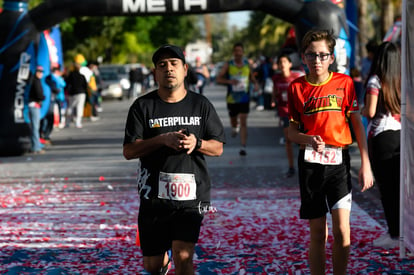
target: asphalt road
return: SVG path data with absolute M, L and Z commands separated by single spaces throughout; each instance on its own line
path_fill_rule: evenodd
M 0 157 L 0 183 L 15 182 L 45 181 L 62 178 L 75 178 L 84 182 L 91 182 L 103 177 L 107 180 L 112 179 L 122 179 L 130 183 L 135 181 L 136 161 L 126 161 L 122 155 L 122 146 L 124 127 L 128 109 L 133 100 L 105 100 L 102 105 L 104 110 L 100 115 L 100 120 L 92 122 L 85 118 L 82 129 L 72 128 L 59 129 L 55 128 L 52 134 L 52 145 L 46 148 L 46 155 L 34 155 L 30 154 L 14 157 Z M 213 188 L 228 185 L 235 187 L 239 184 L 255 187 L 268 186 L 277 183 L 293 188 L 297 186 L 297 176 L 285 180 L 284 175 L 288 168 L 284 146 L 279 142 L 283 134 L 274 110 L 256 111 L 253 102 L 248 121 L 248 135 L 247 156 L 243 157 L 238 155 L 240 147 L 239 137 L 231 138 L 229 123 L 225 102 L 225 90 L 224 86 L 210 85 L 205 90 L 205 94 L 214 105 L 225 127 L 227 142 L 224 147 L 224 154 L 220 157 L 207 157 L 213 184 Z M 351 152 L 354 181 L 354 198 L 367 212 L 377 216 L 381 216 L 381 207 L 376 188 L 361 194 L 357 184 L 356 175 L 359 168 L 359 156 L 355 143 L 351 148 Z
M 0 157 L 0 228 L 2 239 L 0 243 L 0 271 L 10 271 L 6 274 L 38 274 L 37 271 L 46 269 L 51 272 L 41 274 L 68 274 L 74 270 L 88 270 L 91 266 L 89 261 L 95 262 L 94 268 L 117 269 L 119 260 L 127 261 L 121 268 L 136 271 L 141 259 L 137 250 L 131 245 L 134 241 L 138 208 L 138 195 L 136 189 L 136 160 L 125 161 L 122 154 L 123 132 L 128 109 L 133 100 L 104 100 L 100 120 L 92 122 L 85 118 L 82 129 L 73 128 L 55 129 L 52 135 L 52 145 L 47 147 L 44 155 L 29 154 L 12 157 Z M 284 147 L 279 141 L 282 136 L 282 131 L 274 110 L 256 111 L 253 102 L 249 118 L 247 156 L 239 156 L 239 137 L 231 138 L 225 102 L 225 87 L 210 85 L 205 90 L 205 95 L 211 100 L 224 124 L 227 138 L 223 155 L 219 157 L 207 157 L 212 181 L 212 198 L 221 208 L 221 214 L 214 219 L 206 219 L 205 232 L 209 237 L 203 238 L 198 254 L 202 255 L 211 247 L 220 246 L 221 257 L 230 257 L 235 261 L 240 261 L 238 254 L 233 255 L 235 246 L 214 243 L 215 237 L 230 242 L 239 239 L 245 229 L 256 229 L 258 223 L 270 232 L 285 232 L 278 227 L 285 223 L 272 222 L 289 213 L 295 221 L 299 195 L 297 177 L 283 178 L 288 167 Z M 375 188 L 363 193 L 359 192 L 356 176 L 359 168 L 359 156 L 355 143 L 350 149 L 354 189 L 353 198 L 357 205 L 355 215 L 368 214 L 370 219 L 379 223 L 382 229 L 386 228 L 378 193 Z M 281 240 L 278 250 L 285 244 L 287 251 L 280 251 L 280 263 L 293 263 L 299 259 L 289 259 L 290 244 L 294 239 L 285 243 Z M 261 248 L 273 258 L 261 266 L 274 266 L 272 240 L 265 240 L 266 246 Z M 376 228 L 366 237 L 366 228 L 356 231 L 360 242 L 370 241 L 374 234 L 380 234 Z M 246 227 L 238 227 L 234 224 L 229 225 L 233 230 L 227 231 L 222 229 L 222 223 L 231 222 L 233 218 L 246 223 Z M 387 257 L 379 257 L 377 249 L 367 256 L 364 249 L 359 249 L 360 256 L 387 261 Z M 209 265 L 207 256 L 199 268 L 204 271 Z M 247 247 L 239 247 L 239 254 L 245 255 Z M 221 258 L 212 260 L 218 269 Z M 39 265 L 30 260 L 36 258 L 40 260 Z M 295 247 L 303 251 L 300 241 Z M 286 201 L 297 206 L 284 205 Z M 253 257 L 255 261 L 267 259 Z M 213 238 L 207 234 L 216 232 Z M 225 238 L 219 234 L 231 234 Z M 272 234 L 260 234 L 262 238 Z M 92 270 L 87 274 L 99 274 Z M 394 260 L 392 267 L 400 262 Z M 302 262 L 306 270 L 306 260 Z M 375 263 L 373 269 L 379 268 Z M 359 264 L 357 257 L 355 263 Z

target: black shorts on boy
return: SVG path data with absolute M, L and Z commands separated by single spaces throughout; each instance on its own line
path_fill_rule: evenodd
M 342 164 L 336 165 L 325 165 L 305 162 L 304 159 L 305 150 L 301 149 L 299 152 L 298 163 L 301 199 L 300 216 L 301 219 L 311 219 L 323 217 L 332 210 L 338 208 L 346 208 L 350 210 L 352 199 L 351 190 L 352 192 L 352 186 L 350 170 L 350 158 L 348 149 L 342 150 L 342 155 L 343 159 Z

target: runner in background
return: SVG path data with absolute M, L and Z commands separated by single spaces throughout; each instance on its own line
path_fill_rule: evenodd
M 202 64 L 201 58 L 197 56 L 194 69 L 196 71 L 197 75 L 196 92 L 203 94 L 204 89 L 205 85 L 209 82 L 210 76 L 210 74 L 206 64 Z
M 295 79 L 303 75 L 303 73 L 299 71 L 291 71 L 292 65 L 291 59 L 288 54 L 280 54 L 277 61 L 279 71 L 274 74 L 272 78 L 273 82 L 272 107 L 277 107 L 277 113 L 280 119 L 280 125 L 283 129 L 284 137 L 284 142 L 286 149 L 286 154 L 288 162 L 288 170 L 285 175 L 287 178 L 291 177 L 295 175 L 295 171 L 293 151 L 293 147 L 292 143 L 288 137 L 289 118 L 288 105 L 288 87 L 291 82 Z
M 253 71 L 247 59 L 244 58 L 244 49 L 242 43 L 236 43 L 233 47 L 233 59 L 225 63 L 224 64 L 217 78 L 217 83 L 227 85 L 227 94 L 226 99 L 232 130 L 232 137 L 236 137 L 240 131 L 240 138 L 241 148 L 239 152 L 240 156 L 246 156 L 247 154 L 246 148 L 248 132 L 247 129 L 247 120 L 250 109 L 250 84 L 254 82 L 254 90 L 259 91 L 259 86 L 253 74 Z

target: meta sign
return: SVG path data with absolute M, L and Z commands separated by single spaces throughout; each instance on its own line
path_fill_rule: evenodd
M 122 8 L 124 13 L 135 13 L 139 12 L 150 13 L 163 13 L 169 11 L 177 12 L 184 11 L 188 12 L 194 9 L 207 10 L 207 0 L 174 0 L 170 1 L 164 0 L 123 0 L 122 4 Z

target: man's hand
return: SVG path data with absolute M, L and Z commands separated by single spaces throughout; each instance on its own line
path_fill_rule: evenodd
M 197 140 L 196 136 L 194 134 L 190 134 L 183 129 L 176 132 L 169 132 L 164 134 L 164 143 L 166 146 L 171 148 L 177 151 L 186 150 L 188 150 L 186 154 L 191 154 L 196 146 Z
M 174 132 L 170 132 L 163 134 L 163 137 L 165 146 L 169 147 L 177 151 L 183 150 L 184 148 L 182 140 L 187 136 L 180 130 L 181 131 Z
M 193 134 L 188 134 L 190 135 L 185 135 L 183 139 L 181 140 L 183 148 L 184 149 L 188 150 L 187 153 L 187 154 L 191 154 L 194 150 L 196 146 L 197 142 L 197 137 Z

